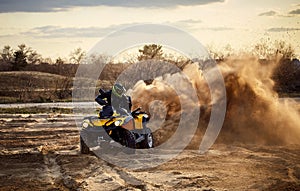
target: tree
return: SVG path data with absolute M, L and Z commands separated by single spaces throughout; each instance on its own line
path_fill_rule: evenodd
M 42 63 L 53 64 L 53 60 L 49 57 L 45 58 L 43 58 L 42 61 Z
M 163 59 L 163 55 L 162 46 L 160 45 L 153 44 L 149 45 L 146 45 L 142 48 L 144 49 L 139 49 L 140 54 L 141 53 L 138 57 L 138 60 L 141 61 L 151 59 L 161 60 Z
M 224 61 L 229 58 L 229 57 L 234 55 L 233 53 L 234 51 L 230 44 L 226 44 L 224 47 L 220 47 L 220 45 L 218 49 L 215 45 L 211 44 L 207 46 L 208 50 L 209 53 L 211 58 L 216 61 L 219 62 Z
M 6 63 L 10 63 L 12 62 L 14 57 L 14 53 L 12 49 L 9 45 L 5 45 L 3 49 L 1 55 L 2 60 Z
M 37 64 L 41 63 L 42 59 L 41 55 L 36 52 L 36 51 L 31 50 L 31 49 L 30 47 L 27 51 L 27 60 L 28 64 Z
M 278 40 L 280 41 L 271 42 L 268 38 L 268 40 L 261 39 L 261 42 L 255 45 L 254 49 L 252 51 L 254 55 L 255 56 L 256 56 L 260 59 L 270 60 L 279 58 L 288 59 L 292 59 L 296 57 L 295 52 L 295 51 L 292 46 L 284 41 Z
M 19 70 L 22 68 L 23 68 L 29 64 L 37 64 L 41 62 L 42 58 L 40 54 L 39 54 L 30 47 L 28 47 L 24 44 L 20 44 L 22 45 L 18 45 L 19 50 L 18 50 L 13 53 L 13 60 L 12 62 L 13 66 L 13 70 Z M 7 46 L 6 51 L 8 48 Z
M 276 83 L 274 88 L 278 91 L 285 92 L 290 92 L 299 91 L 300 79 L 299 81 L 300 71 L 300 62 L 297 58 L 292 60 L 289 58 L 282 57 L 279 62 L 277 66 L 274 69 L 272 77 Z
M 290 60 L 294 58 L 295 58 L 295 51 L 293 47 L 292 48 L 291 44 L 288 44 L 284 41 L 275 41 L 275 45 L 276 53 L 277 57 L 278 55 L 280 56 L 284 59 L 290 59 Z
M 41 62 L 42 58 L 40 54 L 39 54 L 30 47 L 28 47 L 24 44 L 22 44 L 18 46 L 19 50 L 23 52 L 26 56 L 26 60 L 28 64 L 37 64 Z
M 21 50 L 19 50 L 15 52 L 14 55 L 14 60 L 12 64 L 13 64 L 13 70 L 17 70 L 17 71 L 21 69 L 22 68 L 23 68 L 28 64 L 26 60 L 26 56 L 27 57 L 25 53 Z
M 80 64 L 80 63 L 84 58 L 86 55 L 85 51 L 84 51 L 80 48 L 78 48 L 76 49 L 70 53 L 70 60 L 71 62 L 76 64 Z
M 60 64 L 64 64 L 65 63 L 63 59 L 60 57 L 59 56 L 56 60 L 55 64 L 60 65 Z

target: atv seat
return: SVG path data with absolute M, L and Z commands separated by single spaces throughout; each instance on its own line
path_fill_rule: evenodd
M 101 116 L 101 113 L 98 118 L 101 119 L 110 119 L 112 117 L 110 116 Z

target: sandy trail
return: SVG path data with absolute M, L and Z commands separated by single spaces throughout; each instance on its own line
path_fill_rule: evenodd
M 154 168 L 139 170 L 128 170 L 110 164 L 94 156 L 79 154 L 79 133 L 74 121 L 75 116 L 62 114 L 58 115 L 37 114 L 25 115 L 15 115 L 3 114 L 0 118 L 0 190 L 128 190 L 300 190 L 300 146 L 289 146 L 230 145 L 216 144 L 206 155 L 200 155 L 196 150 L 185 150 L 179 156 L 164 164 Z

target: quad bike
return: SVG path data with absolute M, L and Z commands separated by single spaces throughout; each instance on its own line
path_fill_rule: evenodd
M 82 154 L 86 154 L 90 153 L 90 149 L 98 146 L 103 149 L 109 151 L 113 147 L 117 146 L 132 149 L 126 149 L 132 151 L 130 152 L 135 152 L 135 149 L 144 149 L 153 147 L 153 138 L 152 134 L 151 129 L 146 127 L 146 123 L 149 121 L 149 117 L 146 113 L 141 111 L 141 108 L 137 108 L 137 109 L 131 112 L 131 114 L 127 113 L 125 109 L 123 114 L 114 113 L 114 115 L 108 118 L 104 118 L 100 116 L 90 116 L 83 119 L 81 132 L 80 133 L 80 151 Z

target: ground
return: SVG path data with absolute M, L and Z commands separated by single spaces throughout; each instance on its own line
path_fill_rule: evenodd
M 300 146 L 295 145 L 283 146 L 244 145 L 238 144 L 225 145 L 219 144 L 215 145 L 204 155 L 195 150 L 186 150 L 172 160 L 157 167 L 139 170 L 132 170 L 121 168 L 104 161 L 93 155 L 84 155 L 79 153 L 79 132 L 73 119 L 79 117 L 72 114 L 0 114 L 0 190 L 129 190 L 229 190 L 300 190 Z

